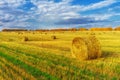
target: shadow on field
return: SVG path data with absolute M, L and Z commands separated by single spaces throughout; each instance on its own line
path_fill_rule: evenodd
M 106 51 L 102 51 L 102 56 L 100 57 L 104 58 L 113 57 L 115 58 L 120 57 L 120 54 L 114 52 Z

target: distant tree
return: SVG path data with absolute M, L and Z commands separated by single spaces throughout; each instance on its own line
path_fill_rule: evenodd
M 117 27 L 113 30 L 117 31 L 120 31 L 120 27 Z
M 78 31 L 87 31 L 89 29 L 83 28 L 79 28 Z
M 112 27 L 106 27 L 108 28 L 103 28 L 102 31 L 112 31 L 113 30 Z
M 52 29 L 49 31 L 67 31 L 67 29 L 57 28 L 59 29 Z
M 1 31 L 8 31 L 6 32 L 15 31 L 29 31 L 26 29 L 4 29 Z
M 77 29 L 75 28 L 69 28 L 68 31 L 77 31 Z
M 48 29 L 36 29 L 35 31 L 43 32 L 48 31 L 50 30 Z
M 106 27 L 104 28 L 91 28 L 88 30 L 93 31 L 112 31 L 113 30 L 112 27 Z

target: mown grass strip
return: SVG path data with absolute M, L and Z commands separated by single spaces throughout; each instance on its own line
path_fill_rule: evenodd
M 0 77 L 4 77 L 2 78 L 6 79 L 4 72 L 3 74 L 4 69 L 2 65 L 0 63 Z
M 46 73 L 41 71 L 40 70 L 36 68 L 26 64 L 23 62 L 19 60 L 14 58 L 14 57 L 7 55 L 1 52 L 0 51 L 0 56 L 5 58 L 7 60 L 11 62 L 15 65 L 17 65 L 21 67 L 22 68 L 23 68 L 29 73 L 34 76 L 34 77 L 39 79 L 39 77 L 43 77 L 42 76 L 46 78 L 48 80 L 57 80 L 59 79 Z
M 75 76 L 77 77 L 80 73 L 81 78 L 87 79 L 86 76 L 92 77 L 96 78 L 96 77 L 100 78 L 102 76 L 100 75 L 104 76 L 104 74 L 96 74 L 96 73 L 89 70 L 88 72 L 87 68 L 85 69 L 79 68 L 75 66 L 71 65 L 70 64 L 71 60 L 70 62 L 67 58 L 67 61 L 65 57 L 60 57 L 62 58 L 58 57 L 55 58 L 60 60 L 55 60 L 54 62 L 54 58 L 50 59 L 49 58 L 45 58 L 32 54 L 23 52 L 23 51 L 13 49 L 8 47 L 9 46 L 4 45 L 0 45 L 2 47 L 6 49 L 6 50 L 13 51 L 17 54 L 17 53 L 24 54 L 27 56 L 31 56 L 36 59 L 41 59 L 39 60 L 43 59 L 41 60 L 47 60 L 47 61 L 56 65 L 59 65 L 68 67 L 74 71 L 75 73 L 76 71 L 78 75 L 72 75 L 72 73 L 68 70 L 66 71 L 69 71 L 65 73 L 68 75 L 76 77 Z M 44 51 L 42 54 L 46 54 Z M 51 56 L 50 56 L 48 57 L 53 57 Z M 62 60 L 61 61 L 61 59 L 62 59 Z M 60 62 L 59 63 L 59 61 L 60 61 Z M 50 66 L 50 65 L 49 64 L 49 66 Z M 86 65 L 86 67 L 87 67 L 87 66 Z M 80 78 L 80 77 L 79 76 L 79 78 Z M 106 78 L 107 78 L 108 77 L 106 77 Z M 104 77 L 104 78 L 105 78 L 105 77 Z
M 22 77 L 23 80 L 29 80 L 23 76 L 17 71 L 13 68 L 14 67 L 8 64 L 10 62 L 5 62 L 0 59 L 0 62 L 4 64 L 4 65 L 10 69 L 12 70 L 10 71 L 12 71 L 18 75 L 20 76 L 18 77 Z M 10 73 L 10 77 L 14 80 L 15 80 L 14 76 L 9 72 Z M 0 56 L 0 58 L 1 58 L 1 57 Z M 17 77 L 17 76 L 16 75 L 16 77 Z
M 16 52 L 14 53 L 24 54 L 24 55 L 33 57 L 35 59 L 42 60 L 46 60 L 50 66 L 50 64 L 52 64 L 65 66 L 66 65 L 70 65 L 67 63 L 71 61 L 69 59 L 64 57 L 65 56 L 61 56 L 57 57 L 59 56 L 49 55 L 50 58 L 46 58 L 46 56 L 42 56 L 44 55 L 40 56 L 33 54 L 27 53 L 23 51 L 16 49 L 16 50 L 9 47 L 5 45 L 0 45 L 0 47 L 4 48 L 11 51 Z M 46 52 L 42 52 L 44 51 L 40 52 L 45 55 L 46 53 Z M 59 59 L 59 61 L 56 61 L 56 59 Z M 49 53 L 47 51 L 47 54 L 51 54 Z

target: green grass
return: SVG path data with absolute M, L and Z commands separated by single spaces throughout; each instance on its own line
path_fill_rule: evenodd
M 33 75 L 34 77 L 39 78 L 42 76 L 43 76 L 47 79 L 52 80 L 58 80 L 58 79 L 46 73 L 42 72 L 38 69 L 29 65 L 28 65 L 21 61 L 9 55 L 3 54 L 5 53 L 0 52 L 0 56 L 3 57 L 7 60 L 11 62 L 15 65 L 20 66 L 20 68 L 24 68 L 28 73 Z

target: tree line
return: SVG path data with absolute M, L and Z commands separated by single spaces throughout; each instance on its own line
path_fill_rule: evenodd
M 88 29 L 86 28 L 76 28 L 62 29 L 63 28 L 59 29 L 61 28 L 57 29 L 38 29 L 34 30 L 20 29 L 5 29 L 1 30 L 4 32 L 5 31 L 11 32 L 9 31 L 45 31 L 43 32 L 48 31 L 120 31 L 120 27 L 113 28 L 111 27 L 103 27 L 101 28 L 93 27 Z

